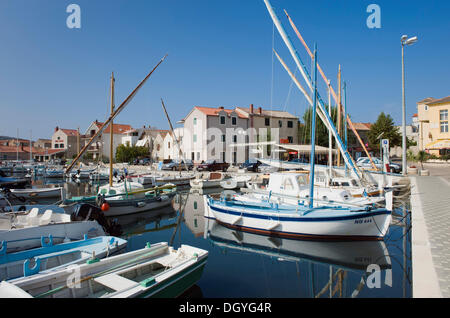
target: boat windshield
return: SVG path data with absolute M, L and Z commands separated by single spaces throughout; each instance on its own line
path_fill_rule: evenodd
M 299 185 L 308 185 L 309 183 L 309 174 L 303 174 L 305 175 L 301 175 L 297 176 L 297 180 Z

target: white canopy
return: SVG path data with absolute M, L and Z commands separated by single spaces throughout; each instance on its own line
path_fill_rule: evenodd
M 284 144 L 277 144 L 278 147 L 286 149 L 295 151 L 299 153 L 311 153 L 311 145 L 304 145 Z M 324 147 L 320 146 L 315 146 L 315 153 L 318 154 L 328 154 L 329 152 L 329 148 Z M 337 150 L 333 149 L 332 150 L 333 155 L 337 155 Z

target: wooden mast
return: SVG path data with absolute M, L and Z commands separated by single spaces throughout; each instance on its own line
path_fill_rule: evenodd
M 159 66 L 165 59 L 167 56 L 166 54 L 159 62 L 141 82 L 134 90 L 124 101 L 114 112 L 108 119 L 100 128 L 83 148 L 71 164 L 66 170 L 65 174 L 69 173 L 75 164 L 83 154 L 91 145 L 96 139 L 105 129 L 108 124 L 122 111 L 135 96 L 139 90 L 148 79 Z
M 341 111 L 342 104 L 341 87 L 341 65 L 339 65 L 338 74 L 338 100 L 337 119 L 337 127 L 338 133 L 341 137 L 342 136 L 341 131 L 341 116 L 342 118 Z M 341 159 L 340 153 L 338 153 L 337 158 L 337 166 L 340 167 Z
M 349 116 L 347 114 L 346 118 L 346 122 L 347 122 L 349 127 L 350 127 L 357 138 L 360 144 L 364 150 L 367 156 L 370 160 L 372 165 L 375 170 L 379 170 L 378 169 L 374 163 L 373 160 L 366 147 L 360 136 L 356 130 Z M 297 36 L 305 48 L 311 58 L 313 58 L 313 55 L 308 46 L 301 35 L 290 16 L 289 15 L 285 9 L 284 11 L 291 25 Z M 319 64 L 318 66 L 318 70 L 322 77 L 325 82 L 328 83 L 328 80 Z M 332 86 L 330 86 L 332 95 L 336 103 L 338 103 L 338 98 Z
M 110 150 L 109 171 L 109 184 L 111 188 L 113 184 L 113 132 L 113 120 L 111 120 L 110 127 Z M 114 77 L 114 73 L 112 73 L 111 78 L 111 116 L 113 115 L 115 106 L 114 103 L 114 85 L 115 81 Z
M 188 171 L 188 168 L 186 163 L 184 159 L 183 153 L 179 144 L 176 136 L 170 119 L 165 106 L 163 99 L 161 97 L 162 106 L 168 121 L 171 131 L 176 143 L 179 150 L 179 154 L 181 159 L 182 159 L 185 166 L 186 171 Z

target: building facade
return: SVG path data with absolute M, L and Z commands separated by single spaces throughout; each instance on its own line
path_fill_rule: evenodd
M 423 100 L 417 103 L 418 114 L 419 138 L 419 149 L 438 156 L 443 155 L 450 154 L 450 143 L 449 120 L 450 100 L 450 96 L 439 99 L 436 99 L 431 97 Z
M 65 153 L 65 157 L 69 159 L 73 157 L 78 154 L 78 148 L 80 140 L 80 135 L 78 130 L 70 129 L 63 129 L 56 127 L 52 136 L 51 142 L 52 146 L 51 149 L 59 151 L 60 153 L 63 149 Z
M 208 160 L 214 160 L 234 164 L 238 164 L 252 158 L 268 158 L 272 154 L 266 150 L 271 148 L 266 145 L 270 143 L 274 147 L 278 144 L 298 144 L 298 118 L 286 112 L 263 110 L 260 106 L 257 110 L 251 104 L 249 108 L 239 107 L 232 109 L 204 107 L 196 106 L 191 111 L 184 119 L 180 121 L 184 128 L 181 146 L 186 158 L 190 159 L 197 163 Z

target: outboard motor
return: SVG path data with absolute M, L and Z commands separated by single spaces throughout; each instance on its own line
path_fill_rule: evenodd
M 112 236 L 120 236 L 123 232 L 121 226 L 116 221 L 112 221 L 106 218 L 102 210 L 96 206 L 89 204 L 84 203 L 82 204 L 78 204 L 75 209 L 71 216 L 71 221 L 80 221 L 95 220 L 104 228 L 105 232 Z

